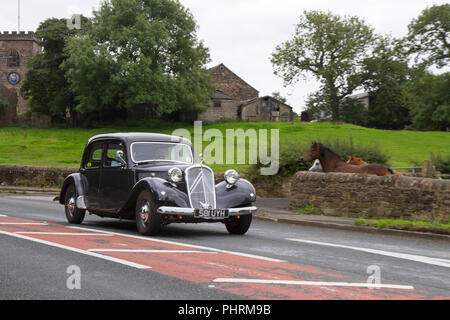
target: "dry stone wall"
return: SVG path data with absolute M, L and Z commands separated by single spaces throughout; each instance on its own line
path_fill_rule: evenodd
M 303 208 L 311 204 L 326 214 L 341 216 L 357 217 L 398 218 L 410 217 L 420 219 L 428 219 L 434 221 L 448 221 L 450 217 L 450 180 L 443 180 L 401 176 L 397 175 L 380 177 L 371 175 L 364 175 L 341 173 L 325 173 L 299 172 L 292 178 L 291 193 L 291 207 L 296 208 Z
M 30 166 L 8 165 L 0 165 L 0 185 L 5 186 L 43 187 L 61 187 L 64 180 L 70 174 L 78 172 L 79 168 L 53 167 L 38 167 Z

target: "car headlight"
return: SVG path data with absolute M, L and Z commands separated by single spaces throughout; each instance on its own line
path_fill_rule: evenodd
M 233 186 L 240 178 L 240 176 L 236 170 L 231 170 L 233 169 L 226 171 L 224 175 L 224 179 L 229 186 Z
M 183 178 L 183 174 L 180 168 L 174 167 L 176 168 L 171 168 L 168 172 L 168 177 L 170 182 L 175 183 L 181 182 Z

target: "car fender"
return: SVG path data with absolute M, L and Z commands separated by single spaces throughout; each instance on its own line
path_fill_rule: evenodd
M 181 207 L 190 207 L 189 201 L 188 197 L 186 193 L 173 186 L 167 181 L 163 179 L 159 178 L 152 178 L 146 177 L 137 182 L 130 193 L 130 196 L 124 207 L 119 211 L 124 212 L 135 206 L 138 197 L 141 192 L 145 190 L 149 191 L 154 197 L 157 202 L 163 203 L 169 205 Z
M 216 185 L 216 194 L 217 208 L 236 208 L 241 206 L 250 204 L 256 201 L 256 192 L 254 187 L 249 181 L 244 179 L 240 179 L 234 186 L 228 188 L 228 184 L 224 181 Z
M 75 187 L 76 192 L 77 196 L 85 196 L 87 193 L 87 179 L 84 177 L 79 173 L 75 173 L 66 177 L 66 178 L 63 183 L 63 185 L 60 192 L 59 200 L 60 204 L 64 204 L 64 200 L 67 187 L 72 183 Z

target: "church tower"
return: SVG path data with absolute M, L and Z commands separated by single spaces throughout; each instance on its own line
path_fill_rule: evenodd
M 9 89 L 12 89 L 17 93 L 18 99 L 16 114 L 18 115 L 22 115 L 26 113 L 28 109 L 26 102 L 20 94 L 20 89 L 24 80 L 27 69 L 27 64 L 28 60 L 35 56 L 41 49 L 38 43 L 38 39 L 33 32 L 26 33 L 23 31 L 18 33 L 14 31 L 10 33 L 6 31 L 7 32 L 0 33 L 0 85 L 2 85 Z

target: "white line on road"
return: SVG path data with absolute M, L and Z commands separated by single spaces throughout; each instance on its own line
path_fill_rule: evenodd
M 90 256 L 117 263 L 132 267 L 139 269 L 151 269 L 151 267 L 116 258 L 84 250 L 55 243 L 18 234 L 8 232 L 0 230 L 0 234 L 2 234 L 18 238 L 27 240 L 54 247 L 67 250 L 78 253 Z
M 0 222 L 0 225 L 49 225 L 46 223 L 24 223 L 14 222 L 10 222 L 6 223 Z
M 306 281 L 282 280 L 249 279 L 228 278 L 220 278 L 213 280 L 213 282 L 222 283 L 242 283 L 265 284 L 283 285 L 318 286 L 322 286 L 326 287 L 330 286 L 337 287 L 359 287 L 373 289 L 395 289 L 414 290 L 414 286 L 402 285 L 384 284 L 362 283 L 333 282 Z
M 137 249 L 88 249 L 88 251 L 93 252 L 104 252 L 133 253 L 198 253 L 213 254 L 217 254 L 217 252 L 211 252 L 195 250 L 157 250 Z
M 286 240 L 304 243 L 325 246 L 348 249 L 365 252 L 375 254 L 387 256 L 397 258 L 419 262 L 438 266 L 450 268 L 450 260 L 443 259 L 409 254 L 399 253 L 374 249 L 370 249 L 366 248 L 341 245 L 329 243 L 297 239 L 286 239 Z
M 115 236 L 111 234 L 99 233 L 74 233 L 54 232 L 14 232 L 17 234 L 21 234 L 40 235 L 58 235 L 77 236 Z
M 81 230 L 86 230 L 98 232 L 105 232 L 120 236 L 128 237 L 142 240 L 151 241 L 168 244 L 172 244 L 191 248 L 212 251 L 220 253 L 224 253 L 251 258 L 268 261 L 273 262 L 277 262 L 281 263 L 286 261 L 282 260 L 255 255 L 238 252 L 231 251 L 202 246 L 188 244 L 171 241 L 157 239 L 149 237 L 131 235 L 106 231 L 91 228 L 87 228 L 71 226 L 69 228 Z
M 5 215 L 0 214 L 0 217 L 7 217 L 9 216 Z

